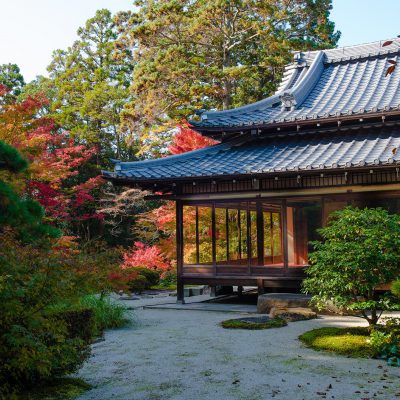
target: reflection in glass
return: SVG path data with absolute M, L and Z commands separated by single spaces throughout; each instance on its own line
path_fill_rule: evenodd
M 264 205 L 264 207 L 268 209 L 263 211 L 264 245 L 264 265 L 275 266 L 283 266 L 282 238 L 281 217 L 279 212 L 276 207 Z
M 198 207 L 198 231 L 199 253 L 199 264 L 207 264 L 212 263 L 212 207 Z
M 192 206 L 184 206 L 183 209 L 183 262 L 186 264 L 197 264 L 196 234 L 196 207 Z
M 292 202 L 288 202 L 287 213 L 288 248 L 288 261 L 289 267 L 303 267 L 308 264 L 308 253 L 312 248 L 309 242 L 318 239 L 317 229 L 321 227 L 322 217 L 322 208 L 319 201 L 294 201 Z
M 216 233 L 215 231 L 216 243 L 216 259 L 217 263 L 227 260 L 227 232 L 226 213 L 226 209 L 217 207 L 215 210 L 215 225 Z

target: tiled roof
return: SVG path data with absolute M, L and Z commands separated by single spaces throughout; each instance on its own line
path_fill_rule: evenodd
M 400 163 L 400 149 L 393 154 L 393 150 L 400 148 L 400 127 L 396 125 L 391 127 L 381 128 L 360 128 L 332 133 L 324 132 L 268 138 L 255 138 L 251 140 L 237 139 L 229 141 L 207 148 L 169 157 L 154 160 L 135 162 L 117 162 L 115 172 L 103 172 L 104 176 L 110 178 L 119 178 L 135 181 L 187 179 L 206 177 L 275 173 L 292 171 L 325 170 L 341 168 L 382 166 Z
M 397 38 L 392 45 L 382 47 L 383 41 L 356 46 L 297 54 L 295 62 L 286 68 L 283 79 L 276 93 L 272 96 L 258 102 L 234 109 L 216 112 L 206 112 L 201 115 L 201 121 L 190 121 L 194 128 L 200 131 L 215 128 L 237 128 L 295 121 L 312 120 L 340 116 L 347 116 L 391 110 L 400 110 L 400 67 L 396 68 L 392 75 L 385 76 L 385 72 L 390 65 L 387 60 L 399 60 L 400 48 L 400 42 Z M 289 111 L 282 108 L 282 96 L 288 96 L 294 100 L 293 105 Z

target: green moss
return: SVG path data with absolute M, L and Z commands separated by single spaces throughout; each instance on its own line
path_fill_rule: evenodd
M 362 357 L 366 358 L 374 356 L 374 351 L 369 341 L 369 332 L 368 328 L 343 328 L 325 327 L 323 328 L 315 329 L 302 334 L 299 338 L 306 346 L 316 350 L 321 350 L 333 352 L 338 354 L 345 355 L 352 357 Z
M 22 393 L 18 398 L 18 400 L 72 400 L 76 398 L 83 393 L 91 388 L 91 386 L 82 380 L 75 378 L 59 378 L 41 385 L 39 387 L 30 389 L 28 393 Z
M 264 329 L 277 328 L 282 327 L 287 325 L 286 321 L 282 319 L 276 318 L 277 319 L 272 319 L 266 322 L 258 323 L 242 321 L 243 320 L 234 319 L 228 320 L 221 322 L 221 326 L 226 329 L 242 329 L 255 330 Z

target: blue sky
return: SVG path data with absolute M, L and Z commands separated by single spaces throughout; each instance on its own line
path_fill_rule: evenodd
M 12 62 L 19 65 L 27 82 L 40 74 L 46 74 L 46 66 L 50 63 L 52 51 L 58 48 L 67 48 L 76 38 L 76 30 L 100 8 L 107 8 L 114 12 L 128 9 L 132 7 L 132 0 L 0 0 L 0 13 L 1 17 L 0 32 L 0 64 Z M 400 34 L 400 0 L 333 0 L 332 20 L 336 23 L 336 27 L 343 33 L 339 45 L 344 46 L 362 43 L 394 37 Z

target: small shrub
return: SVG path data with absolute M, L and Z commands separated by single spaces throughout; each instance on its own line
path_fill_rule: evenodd
M 150 288 L 149 282 L 147 280 L 145 276 L 141 275 L 137 275 L 134 279 L 128 282 L 128 287 L 131 292 L 140 294 L 141 293 L 146 289 Z
M 394 366 L 400 367 L 400 318 L 386 318 L 384 320 L 385 324 L 376 326 L 371 333 L 371 344 L 375 351 L 377 357 L 383 359 L 387 360 L 388 364 Z
M 137 268 L 133 268 L 133 270 L 138 272 L 139 274 L 145 277 L 148 283 L 148 287 L 146 287 L 146 289 L 159 284 L 160 280 L 160 274 L 158 271 L 144 267 L 135 267 Z
M 328 225 L 318 231 L 323 241 L 313 241 L 314 251 L 309 255 L 310 265 L 306 270 L 307 277 L 303 282 L 303 292 L 312 294 L 314 304 L 319 308 L 323 308 L 327 301 L 332 301 L 336 306 L 359 311 L 372 327 L 376 325 L 383 311 L 391 308 L 391 298 L 382 295 L 375 289 L 380 285 L 390 283 L 400 275 L 400 254 L 398 250 L 400 245 L 400 216 L 396 214 L 390 214 L 382 208 L 367 208 L 363 209 L 348 207 L 330 214 Z
M 160 280 L 159 286 L 162 288 L 175 288 L 177 284 L 177 274 L 176 270 L 172 270 L 167 272 L 166 272 Z
M 279 328 L 287 325 L 287 323 L 284 319 L 276 318 L 268 321 L 259 323 L 257 322 L 249 322 L 238 319 L 232 319 L 221 322 L 221 326 L 226 329 L 242 329 L 255 330 L 275 328 Z
M 375 352 L 370 342 L 370 332 L 368 328 L 358 327 L 360 328 L 345 328 L 325 327 L 312 330 L 302 334 L 299 338 L 306 346 L 316 350 L 323 350 L 353 357 L 373 357 Z
M 88 308 L 66 308 L 56 311 L 52 313 L 55 318 L 60 320 L 64 322 L 67 330 L 67 337 L 71 339 L 78 338 L 82 339 L 86 343 L 90 343 L 94 336 L 95 332 L 95 314 L 92 308 L 86 307 Z
M 91 295 L 83 297 L 80 301 L 81 305 L 88 308 L 92 310 L 94 317 L 94 328 L 96 335 L 100 334 L 106 329 L 120 328 L 128 323 L 128 319 L 126 317 L 126 313 L 127 309 L 122 305 L 117 303 L 109 298 L 103 298 Z

